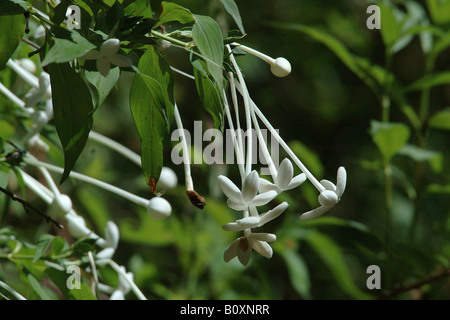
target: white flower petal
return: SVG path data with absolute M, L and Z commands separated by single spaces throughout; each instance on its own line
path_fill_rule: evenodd
M 338 196 L 335 191 L 325 190 L 321 192 L 318 198 L 319 203 L 323 206 L 330 208 L 334 206 L 339 200 Z
M 289 184 L 293 177 L 294 168 L 290 160 L 286 158 L 281 162 L 281 163 L 279 167 L 278 172 L 276 179 L 276 183 L 280 189 L 284 190 Z
M 239 239 L 235 239 L 226 250 L 224 253 L 224 261 L 227 262 L 237 256 L 237 252 L 239 244 L 240 239 L 238 238 Z
M 110 300 L 125 300 L 124 293 L 120 290 L 115 290 L 110 297 Z
M 237 250 L 237 256 L 242 265 L 247 266 L 250 259 L 251 258 L 252 248 L 247 238 L 240 238 L 239 240 L 239 244 Z
M 339 198 L 341 198 L 341 197 L 344 192 L 346 187 L 347 175 L 346 171 L 344 167 L 339 167 L 337 174 L 337 181 L 336 188 L 336 192 Z
M 278 189 L 276 185 L 266 179 L 262 178 L 259 178 L 259 192 L 261 193 L 274 190 L 277 191 L 277 189 Z
M 266 204 L 268 203 L 275 198 L 278 194 L 276 191 L 267 191 L 269 192 L 265 192 L 258 195 L 252 200 L 251 205 L 257 206 L 261 206 Z
M 118 52 L 118 51 L 120 47 L 120 40 L 115 38 L 110 38 L 112 39 L 109 39 L 104 42 L 103 43 L 100 48 L 100 53 L 102 56 L 111 57 Z
M 241 201 L 236 201 L 229 199 L 228 198 L 227 203 L 228 207 L 237 211 L 241 211 L 246 209 L 248 206 L 247 204 Z
M 237 201 L 242 201 L 242 197 L 241 192 L 237 186 L 227 177 L 222 175 L 221 174 L 218 178 L 219 184 L 223 192 L 230 200 Z
M 96 62 L 97 70 L 105 77 L 107 76 L 110 70 L 110 64 L 109 60 L 103 57 L 101 57 L 96 60 Z
M 130 67 L 132 63 L 131 59 L 128 57 L 124 55 L 119 54 L 115 54 L 109 58 L 111 63 L 117 66 L 124 67 Z
M 306 181 L 306 175 L 303 173 L 300 174 L 296 176 L 291 180 L 289 184 L 285 189 L 286 190 L 290 190 L 295 188 L 302 184 L 302 183 Z
M 259 223 L 258 227 L 259 227 L 272 220 L 276 218 L 284 212 L 288 206 L 289 206 L 287 202 L 284 202 L 280 204 L 273 209 L 265 213 L 260 216 Z
M 114 222 L 110 221 L 108 221 L 105 230 L 105 234 L 106 246 L 111 247 L 115 249 L 117 248 L 119 241 L 119 230 L 117 226 Z
M 96 259 L 100 260 L 104 260 L 111 259 L 115 252 L 115 249 L 110 247 L 102 250 L 96 254 Z
M 259 184 L 259 176 L 255 169 L 253 171 L 248 174 L 244 180 L 242 190 L 242 197 L 245 202 L 248 202 L 255 198 L 258 192 Z
M 86 227 L 86 224 L 84 218 L 80 216 L 70 214 L 66 214 L 65 217 L 68 223 L 68 228 L 69 232 L 73 237 L 78 238 L 89 235 L 92 231 Z
M 321 180 L 320 183 L 321 184 L 325 187 L 326 190 L 335 191 L 336 191 L 336 185 L 330 181 L 328 180 Z
M 271 258 L 273 254 L 273 250 L 270 245 L 266 242 L 264 241 L 256 240 L 252 239 L 251 244 L 253 249 L 260 254 L 265 257 L 269 259 Z
M 324 206 L 320 206 L 320 207 L 304 213 L 300 216 L 300 220 L 303 221 L 311 220 L 312 219 L 316 218 L 326 213 L 329 209 L 329 208 Z
M 275 234 L 267 233 L 251 233 L 249 237 L 254 240 L 269 242 L 272 242 L 276 241 L 276 236 Z

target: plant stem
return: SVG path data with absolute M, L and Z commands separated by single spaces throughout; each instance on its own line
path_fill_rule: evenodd
M 151 34 L 152 34 L 159 38 L 166 40 L 170 42 L 186 48 L 190 46 L 190 44 L 173 38 L 164 34 L 161 33 L 154 30 L 151 30 Z

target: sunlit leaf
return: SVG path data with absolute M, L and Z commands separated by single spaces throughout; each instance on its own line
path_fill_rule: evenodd
M 405 91 L 413 91 L 426 89 L 441 85 L 445 85 L 450 83 L 450 71 L 444 71 L 442 72 L 428 75 L 420 79 L 409 85 L 405 88 Z
M 432 116 L 429 122 L 430 127 L 437 129 L 446 130 L 450 130 L 450 110 L 444 110 L 437 113 Z
M 245 32 L 242 21 L 239 11 L 238 7 L 236 4 L 234 0 L 220 0 L 224 6 L 228 14 L 233 18 L 237 25 L 239 29 L 239 31 L 243 34 L 245 34 Z
M 281 252 L 284 259 L 288 269 L 290 279 L 293 286 L 297 292 L 302 298 L 307 299 L 311 298 L 310 290 L 311 286 L 308 269 L 304 260 L 301 256 L 291 249 L 286 249 Z
M 182 24 L 186 24 L 194 22 L 194 18 L 191 12 L 187 9 L 175 3 L 163 1 L 161 4 L 162 8 L 162 12 L 157 23 L 154 27 L 155 28 L 160 25 L 170 22 L 177 21 Z
M 4 69 L 8 61 L 15 51 L 18 46 L 25 31 L 25 19 L 23 14 L 16 15 L 0 16 L 0 30 L 2 30 L 0 33 L 0 70 Z M 2 10 L 0 7 L 0 13 Z
M 389 160 L 391 158 L 405 145 L 408 140 L 410 132 L 408 127 L 401 123 L 384 123 L 373 120 L 371 124 L 370 132 L 374 141 L 385 160 Z

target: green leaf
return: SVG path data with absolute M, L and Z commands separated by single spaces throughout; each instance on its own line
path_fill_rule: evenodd
M 309 274 L 308 269 L 304 260 L 301 256 L 297 254 L 294 250 L 290 249 L 284 249 L 280 252 L 287 266 L 291 283 L 294 288 L 301 297 L 305 299 L 311 299 L 311 293 L 310 295 L 311 286 Z
M 78 289 L 76 288 L 69 290 L 69 295 L 70 299 L 79 300 L 97 300 L 97 298 L 96 298 L 87 284 L 83 282 L 80 283 L 80 288 Z
M 352 297 L 358 299 L 368 299 L 369 297 L 354 284 L 352 277 L 347 266 L 342 252 L 337 244 L 327 236 L 317 231 L 310 230 L 307 234 L 305 239 L 307 242 L 314 250 L 332 273 L 337 282 L 344 291 Z
M 203 58 L 205 59 L 209 73 L 211 74 L 219 91 L 222 92 L 223 86 L 223 75 L 222 68 L 224 53 L 223 37 L 219 26 L 215 20 L 207 16 L 198 15 L 194 15 L 195 23 L 192 29 L 192 37 Z
M 433 115 L 429 121 L 429 126 L 436 129 L 446 130 L 450 130 L 450 110 L 448 109 L 439 112 Z
M 85 79 L 94 86 L 97 92 L 96 102 L 95 104 L 96 108 L 102 104 L 109 94 L 114 87 L 118 80 L 120 75 L 120 68 L 115 67 L 110 69 L 110 71 L 106 77 L 102 76 L 99 72 L 85 70 L 84 73 Z
M 28 10 L 28 6 L 26 1 L 22 0 L 2 0 L 0 3 L 0 16 L 7 15 L 23 14 L 24 12 Z M 0 29 L 3 30 L 5 29 Z
M 383 157 L 387 161 L 395 155 L 405 144 L 408 140 L 410 133 L 409 128 L 405 125 L 401 123 L 384 123 L 376 121 L 371 121 L 371 125 L 370 132 L 373 140 L 377 146 Z
M 72 69 L 68 63 L 63 64 L 49 64 L 48 69 L 51 78 L 52 96 L 55 126 L 64 151 L 64 172 L 61 179 L 61 183 L 65 181 L 69 175 L 79 156 L 83 150 L 87 141 L 93 122 L 93 108 L 91 96 L 89 89 L 86 84 L 76 72 Z
M 177 4 L 163 1 L 161 4 L 162 8 L 162 11 L 158 21 L 153 28 L 155 28 L 163 24 L 170 22 L 177 21 L 182 24 L 186 24 L 191 23 L 195 21 L 192 13 L 187 9 Z
M 450 71 L 446 71 L 435 74 L 431 74 L 424 77 L 407 86 L 404 91 L 414 91 L 426 89 L 441 85 L 445 85 L 450 83 Z
M 0 16 L 0 30 L 2 30 L 0 33 L 0 71 L 4 69 L 8 61 L 15 51 L 18 46 L 25 31 L 25 18 L 23 14 L 16 15 Z M 1 8 L 0 12 L 2 12 Z
M 426 161 L 441 156 L 441 153 L 439 152 L 434 151 L 421 148 L 414 145 L 406 144 L 398 151 L 399 156 L 400 155 L 407 156 L 416 161 Z
M 40 258 L 46 254 L 46 252 L 50 245 L 54 236 L 47 234 L 43 234 L 39 239 L 37 245 L 35 254 L 33 260 L 33 262 L 35 262 L 40 259 Z
M 173 86 L 174 82 L 172 73 L 170 67 L 154 48 L 151 46 L 141 58 L 138 67 L 139 73 L 137 73 L 131 86 L 130 95 L 130 106 L 133 118 L 139 135 L 141 140 L 141 156 L 142 166 L 147 183 L 152 191 L 156 193 L 156 183 L 159 178 L 163 163 L 163 139 L 168 134 L 174 111 Z
M 446 24 L 450 22 L 450 1 L 446 0 L 427 0 L 426 3 L 431 16 L 431 18 L 435 24 Z
M 194 72 L 196 87 L 200 97 L 202 103 L 206 110 L 210 113 L 213 118 L 215 128 L 222 128 L 223 122 L 223 116 L 224 110 L 223 101 L 220 95 L 221 93 L 208 76 L 205 72 L 200 60 L 196 59 L 191 63 L 194 67 Z
M 27 277 L 31 287 L 38 295 L 42 300 L 52 300 L 54 299 L 53 295 L 49 294 L 41 285 L 37 279 L 31 274 L 27 274 L 29 275 Z
M 150 3 L 150 0 L 125 0 L 122 4 L 124 8 L 124 14 L 127 15 L 138 16 L 142 16 L 147 18 L 151 18 L 153 15 Z
M 400 32 L 401 26 L 397 21 L 396 16 L 394 12 L 394 8 L 383 3 L 379 3 L 378 5 L 380 9 L 381 28 L 380 30 L 382 37 L 384 43 L 388 48 L 393 46 L 395 42 L 398 38 Z
M 220 0 L 224 6 L 228 14 L 233 18 L 242 34 L 245 34 L 245 32 L 242 21 L 239 11 L 238 7 L 235 2 L 234 0 Z
M 47 53 L 42 63 L 42 67 L 48 65 L 52 63 L 62 63 L 71 61 L 85 54 L 96 47 L 85 38 L 76 31 L 74 30 L 58 28 L 56 35 L 53 39 L 54 43 Z

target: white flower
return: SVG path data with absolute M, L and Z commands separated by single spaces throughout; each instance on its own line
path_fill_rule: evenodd
M 97 69 L 105 78 L 108 74 L 110 69 L 110 63 L 122 67 L 127 67 L 131 66 L 131 60 L 126 56 L 117 53 L 120 48 L 120 40 L 115 38 L 106 40 L 101 46 L 99 50 L 92 50 L 86 54 L 80 57 L 80 59 L 91 60 L 96 60 Z
M 150 199 L 147 205 L 147 211 L 150 216 L 156 219 L 164 219 L 171 215 L 172 208 L 169 202 L 163 198 L 159 197 L 155 197 L 151 199 Z
M 259 183 L 259 188 L 260 192 L 266 192 L 274 189 L 277 193 L 295 188 L 301 184 L 306 180 L 306 174 L 302 173 L 294 177 L 293 178 L 294 169 L 292 164 L 289 159 L 285 158 L 281 163 L 278 169 L 277 175 L 274 178 L 274 184 L 265 179 L 260 178 Z
M 124 293 L 120 290 L 115 290 L 112 294 L 111 293 L 110 300 L 125 300 Z
M 178 181 L 177 177 L 175 173 L 171 168 L 167 167 L 163 167 L 161 171 L 160 177 L 157 184 L 159 188 L 166 189 L 172 189 L 177 186 Z
M 237 256 L 242 265 L 246 266 L 251 258 L 251 254 L 253 249 L 265 257 L 269 259 L 273 256 L 273 251 L 271 247 L 267 242 L 272 242 L 276 240 L 276 236 L 274 234 L 266 233 L 251 233 L 246 236 L 241 237 L 234 240 L 227 249 L 224 254 L 224 260 L 227 262 Z
M 275 76 L 280 77 L 285 77 L 289 75 L 291 71 L 291 66 L 288 60 L 284 58 L 280 57 L 270 62 L 271 67 L 271 71 Z
M 302 214 L 300 217 L 300 220 L 304 221 L 312 219 L 321 216 L 333 207 L 340 201 L 342 195 L 345 190 L 347 177 L 346 171 L 344 167 L 339 167 L 337 174 L 337 181 L 336 185 L 331 182 L 327 180 L 323 180 L 319 182 L 325 187 L 325 190 L 320 193 L 318 200 L 321 206 L 317 208 Z
M 64 194 L 55 194 L 55 197 L 51 205 L 54 210 L 55 210 L 56 214 L 68 214 L 72 209 L 72 202 L 69 196 L 68 196 Z M 80 217 L 80 218 L 84 220 L 79 220 L 80 223 L 85 226 L 84 219 Z
M 118 244 L 119 240 L 119 230 L 116 224 L 112 221 L 108 221 L 105 230 L 105 239 L 99 238 L 96 242 L 96 244 L 104 248 L 110 248 L 117 249 Z
M 288 206 L 288 202 L 283 202 L 274 208 L 259 216 L 258 217 L 254 216 L 243 218 L 227 224 L 225 224 L 222 228 L 227 231 L 242 231 L 249 228 L 253 228 L 260 227 L 270 221 L 276 218 L 284 212 Z
M 272 200 L 277 196 L 277 192 L 273 190 L 261 193 L 257 195 L 259 187 L 259 174 L 254 170 L 245 177 L 242 188 L 242 193 L 239 189 L 230 179 L 222 175 L 218 177 L 219 183 L 224 193 L 228 198 L 227 203 L 229 207 L 235 210 L 241 211 L 246 209 L 250 206 L 256 207 L 257 206 L 261 206 L 266 204 Z
M 68 214 L 64 215 L 68 223 L 68 228 L 69 232 L 73 237 L 78 238 L 89 235 L 92 232 L 86 226 L 86 224 L 84 218 L 80 216 L 73 214 Z

